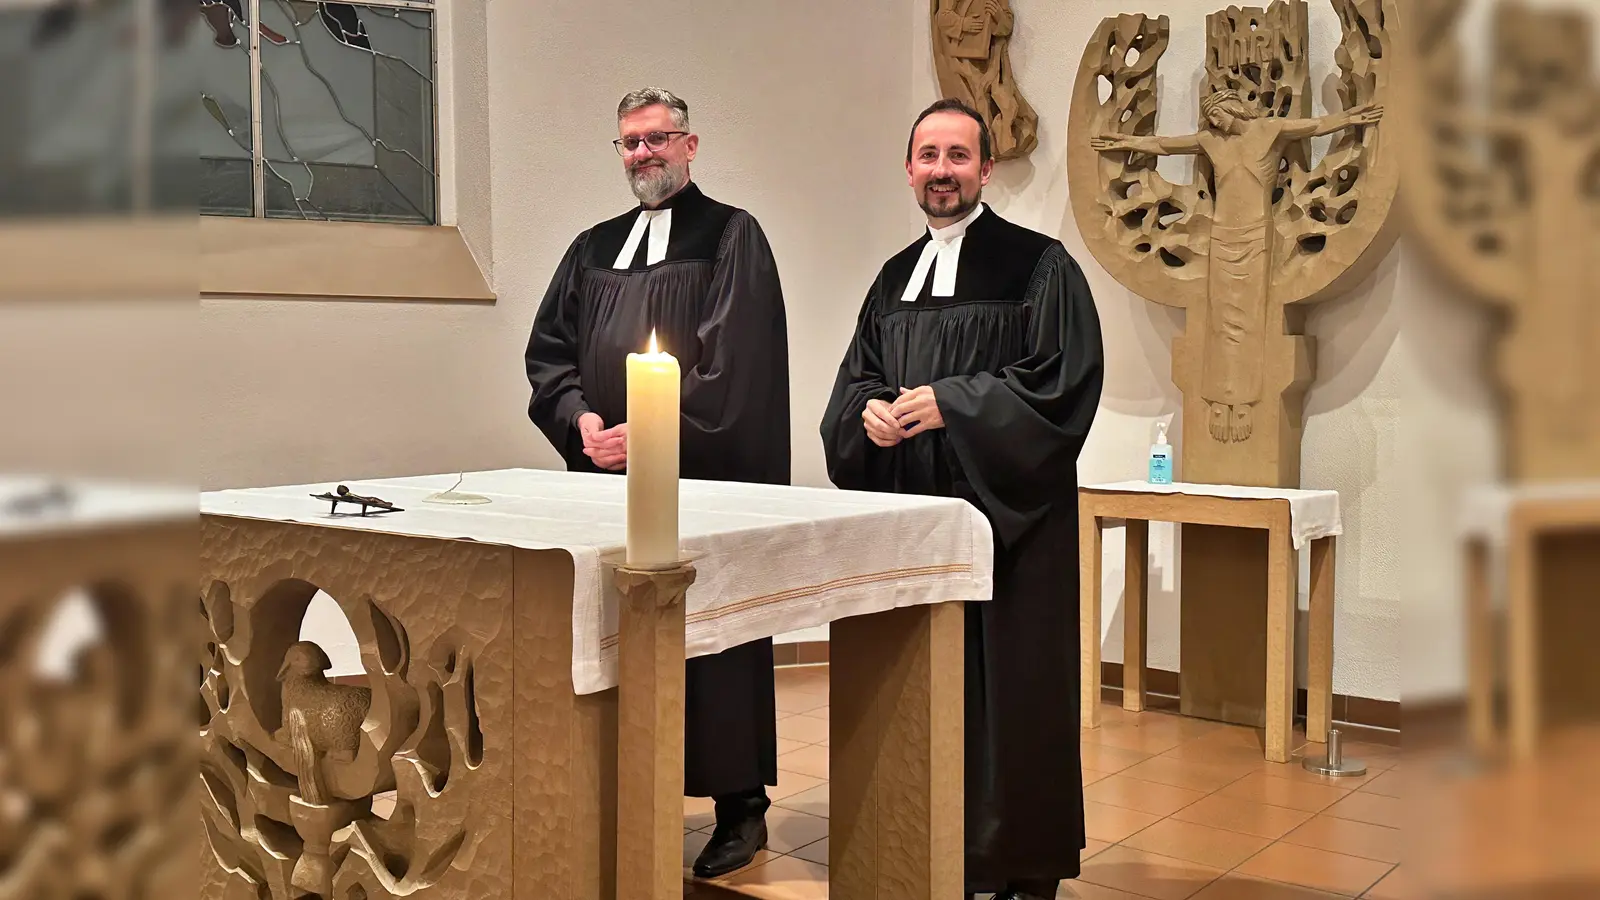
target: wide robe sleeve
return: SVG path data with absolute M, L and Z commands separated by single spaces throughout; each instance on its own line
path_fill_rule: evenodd
M 886 491 L 891 489 L 888 479 L 889 451 L 874 444 L 866 434 L 862 416 L 868 402 L 876 398 L 892 403 L 899 393 L 889 386 L 883 364 L 877 311 L 880 305 L 883 278 L 881 274 L 868 293 L 859 314 L 856 329 L 840 365 L 820 427 L 828 476 L 834 485 L 845 490 Z
M 580 297 L 582 270 L 582 252 L 587 232 L 573 241 L 557 268 L 537 312 L 525 354 L 526 373 L 533 391 L 528 410 L 530 418 L 564 459 L 569 469 L 593 470 L 592 462 L 583 453 L 582 438 L 577 426 L 577 417 L 590 410 L 584 396 L 578 370 Z
M 681 392 L 680 451 L 686 476 L 785 484 L 790 482 L 789 359 L 785 307 L 776 260 L 758 221 L 746 211 L 738 211 L 726 226 L 697 333 L 701 348 L 699 361 L 682 376 Z
M 1094 420 L 1102 391 L 1103 349 L 1097 310 L 1081 269 L 1058 243 L 1047 250 L 1037 266 L 1026 299 L 1033 307 L 1028 356 L 999 372 L 939 379 L 931 385 L 945 424 L 948 441 L 1003 545 L 1012 545 L 1048 514 L 1055 503 L 1076 503 L 1077 459 Z

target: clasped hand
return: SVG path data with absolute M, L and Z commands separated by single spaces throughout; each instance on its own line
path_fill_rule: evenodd
M 597 414 L 590 412 L 579 417 L 578 426 L 583 442 L 583 453 L 591 458 L 598 467 L 610 471 L 618 471 L 625 467 L 627 458 L 627 442 L 628 426 L 626 422 L 606 430 L 602 418 Z
M 870 439 L 879 447 L 891 447 L 903 440 L 933 429 L 945 427 L 932 387 L 922 386 L 914 389 L 901 388 L 901 394 L 892 405 L 881 399 L 869 400 L 862 416 L 865 429 Z

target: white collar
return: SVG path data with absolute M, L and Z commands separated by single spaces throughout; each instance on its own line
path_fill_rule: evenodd
M 981 202 L 962 220 L 941 228 L 929 227 L 930 241 L 923 245 L 921 253 L 901 297 L 902 302 L 913 302 L 918 299 L 931 269 L 933 273 L 931 297 L 953 297 L 961 250 L 967 229 L 983 212 L 984 206 Z
M 980 202 L 971 212 L 962 219 L 945 227 L 939 228 L 928 226 L 929 235 L 934 242 L 947 243 L 955 238 L 963 236 L 970 225 L 984 212 L 985 204 Z
M 664 259 L 669 243 L 672 224 L 672 207 L 656 208 L 644 208 L 636 218 L 628 237 L 613 263 L 613 269 L 630 269 L 638 247 L 648 232 L 646 264 L 653 265 Z

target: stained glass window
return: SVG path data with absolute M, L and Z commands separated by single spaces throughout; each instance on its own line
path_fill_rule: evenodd
M 293 0 L 199 0 L 200 25 L 211 37 L 200 68 L 201 102 L 207 120 L 201 146 L 200 210 L 203 214 L 422 224 L 437 223 L 434 13 L 430 3 L 400 0 L 355 4 Z
M 0 4 L 0 218 L 194 210 L 195 158 L 191 123 L 193 72 L 186 68 L 183 51 L 190 14 L 187 6 L 174 10 L 170 0 L 140 3 L 83 3 L 76 0 L 13 0 Z

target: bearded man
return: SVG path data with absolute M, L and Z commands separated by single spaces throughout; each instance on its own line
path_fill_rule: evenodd
M 967 894 L 994 893 L 997 900 L 1052 900 L 1062 880 L 1076 878 L 1086 833 L 1080 756 L 1077 460 L 1097 412 L 1102 387 L 1103 353 L 1097 310 L 1082 271 L 1058 240 L 1006 220 L 980 199 L 995 162 L 989 130 L 981 115 L 957 99 L 932 104 L 914 123 L 904 164 L 914 198 L 927 217 L 927 231 L 883 265 L 865 298 L 820 427 L 830 479 L 841 489 L 959 497 L 986 515 L 995 536 L 993 601 L 967 604 L 965 647 L 965 873 Z
M 532 393 L 528 415 L 563 458 L 570 472 L 624 473 L 627 465 L 626 355 L 645 351 L 652 335 L 681 365 L 680 475 L 687 479 L 789 484 L 791 455 L 786 312 L 774 256 L 757 221 L 747 211 L 709 199 L 689 177 L 700 138 L 690 130 L 687 103 L 664 89 L 647 88 L 626 94 L 617 110 L 619 138 L 613 142 L 639 206 L 580 233 L 562 258 L 536 316 L 524 359 Z M 686 662 L 685 795 L 715 798 L 716 829 L 693 868 L 699 878 L 718 877 L 748 864 L 766 840 L 767 785 L 777 785 L 777 740 L 772 640 L 767 638 Z

